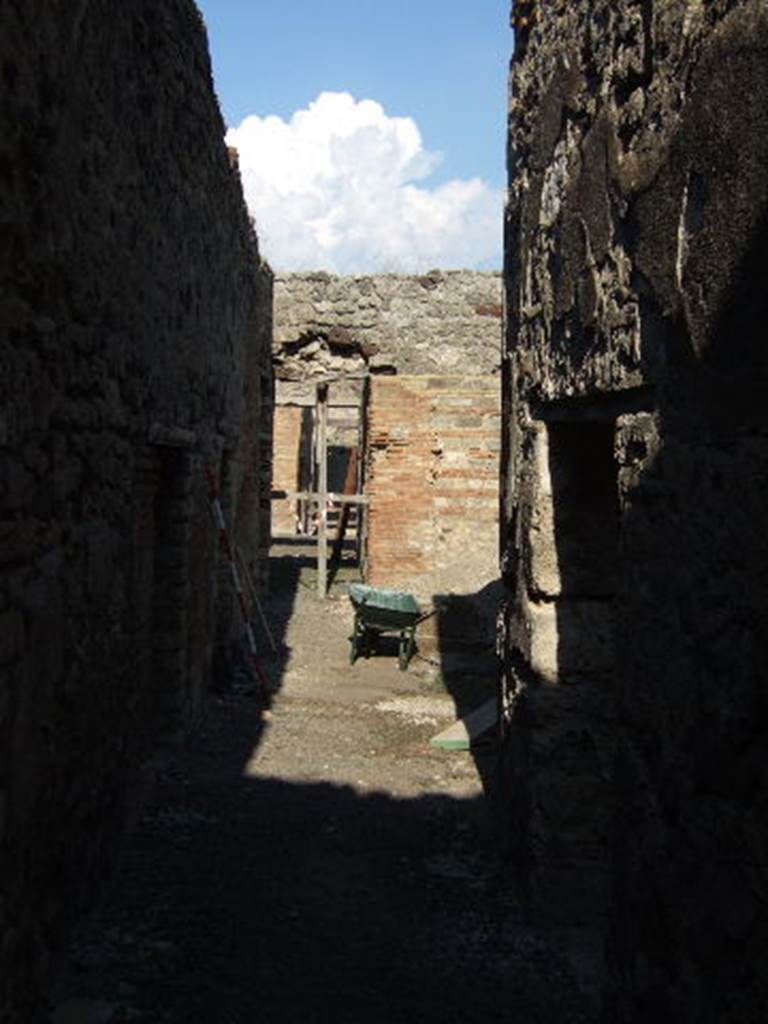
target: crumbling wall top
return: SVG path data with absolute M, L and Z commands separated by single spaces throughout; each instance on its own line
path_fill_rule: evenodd
M 432 271 L 422 276 L 387 275 L 344 277 L 321 273 L 282 274 L 275 277 L 274 347 L 277 375 L 283 379 L 300 380 L 330 373 L 393 372 L 414 374 L 469 373 L 483 375 L 499 371 L 503 316 L 501 276 L 500 272 Z

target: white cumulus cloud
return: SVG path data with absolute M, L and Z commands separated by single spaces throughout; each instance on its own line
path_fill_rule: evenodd
M 479 178 L 454 180 L 430 187 L 427 180 L 440 162 L 441 155 L 426 150 L 417 124 L 409 117 L 389 117 L 381 105 L 373 100 L 358 101 L 348 93 L 323 92 L 306 109 L 298 111 L 287 121 L 275 116 L 250 116 L 227 132 L 227 144 L 238 149 L 245 198 L 257 225 L 262 250 L 276 270 L 325 270 L 345 274 L 389 271 L 413 273 L 433 268 L 454 269 L 501 265 L 502 193 Z

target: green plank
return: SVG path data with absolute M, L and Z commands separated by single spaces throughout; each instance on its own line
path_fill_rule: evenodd
M 445 750 L 469 750 L 473 740 L 477 738 L 496 724 L 498 716 L 497 700 L 495 696 L 457 721 L 430 740 L 431 745 Z

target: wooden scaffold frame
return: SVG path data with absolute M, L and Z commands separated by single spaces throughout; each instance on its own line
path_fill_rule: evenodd
M 338 504 L 345 512 L 347 507 L 356 506 L 360 507 L 368 505 L 368 497 L 362 493 L 337 493 L 328 491 L 328 418 L 330 385 L 333 381 L 366 380 L 368 375 L 352 375 L 339 378 L 323 379 L 316 383 L 315 417 L 314 424 L 314 464 L 317 468 L 317 489 L 306 491 L 272 490 L 270 499 L 310 502 L 317 507 L 317 586 L 319 596 L 323 599 L 327 597 L 329 572 L 328 543 L 328 510 Z M 334 555 L 340 553 L 347 516 L 342 514 L 339 531 L 334 543 Z M 362 464 L 362 454 L 358 454 L 358 464 Z M 356 484 L 361 478 L 359 471 L 355 479 Z

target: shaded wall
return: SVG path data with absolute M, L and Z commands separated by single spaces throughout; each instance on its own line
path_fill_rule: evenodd
M 211 525 L 204 468 L 221 477 L 230 516 L 247 525 L 246 557 L 257 571 L 266 513 L 263 436 L 271 434 L 271 274 L 261 262 L 236 175 L 228 162 L 200 15 L 188 0 L 53 5 L 33 1 L 4 7 L 0 109 L 0 214 L 5 242 L 0 253 L 0 902 L 0 1018 L 9 1022 L 37 1020 L 37 1002 L 67 926 L 92 900 L 113 859 L 138 789 L 139 767 L 155 750 L 197 719 L 215 648 L 237 635 L 231 599 L 220 590 L 216 538 Z
M 582 929 L 603 943 L 605 1020 L 760 1021 L 768 1004 L 763 968 L 768 931 L 762 894 L 766 883 L 768 796 L 763 610 L 767 598 L 766 487 L 768 456 L 765 260 L 768 246 L 768 52 L 768 14 L 759 2 L 649 2 L 620 5 L 599 1 L 589 5 L 532 4 L 533 20 L 518 28 L 512 78 L 507 225 L 508 362 L 505 371 L 503 568 L 509 595 L 505 626 L 510 839 L 532 919 Z

